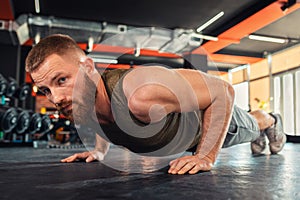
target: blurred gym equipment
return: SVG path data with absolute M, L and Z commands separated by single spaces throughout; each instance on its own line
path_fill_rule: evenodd
M 21 109 L 17 109 L 18 115 L 17 122 L 17 126 L 14 128 L 13 132 L 16 132 L 18 134 L 22 134 L 29 128 L 30 122 L 30 117 L 29 112 Z
M 8 97 L 12 97 L 17 99 L 21 101 L 23 101 L 30 95 L 31 89 L 29 85 L 27 84 L 23 84 L 19 86 L 18 85 L 15 79 L 10 77 L 8 79 L 4 78 L 2 74 L 0 74 L 0 95 L 3 95 Z
M 3 106 L 0 106 L 0 130 L 5 133 L 7 133 L 13 130 L 17 125 L 18 118 L 18 114 L 15 108 Z
M 39 133 L 46 133 L 48 130 L 49 132 L 49 130 L 51 126 L 51 120 L 49 116 L 47 115 L 41 115 L 41 126 L 39 130 Z
M 7 81 L 2 75 L 1 73 L 0 75 L 0 95 L 4 95 L 6 91 L 7 87 Z
M 13 96 L 13 97 L 19 99 L 17 100 L 23 101 L 30 95 L 31 89 L 29 85 L 25 84 L 24 84 L 20 86 L 16 89 L 16 90 Z
M 18 85 L 15 79 L 14 79 L 10 77 L 8 79 L 7 86 L 5 94 L 7 97 L 13 97 L 13 96 L 15 93 L 17 89 L 17 85 Z
M 29 113 L 30 115 L 30 122 L 29 127 L 26 132 L 27 133 L 33 134 L 40 130 L 40 129 L 42 126 L 42 118 L 40 114 L 39 113 L 35 113 L 31 112 Z

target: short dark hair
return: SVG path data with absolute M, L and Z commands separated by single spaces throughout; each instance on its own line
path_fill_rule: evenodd
M 39 65 L 44 62 L 45 59 L 52 54 L 63 55 L 73 50 L 81 53 L 84 54 L 84 52 L 70 36 L 61 34 L 54 34 L 44 38 L 36 45 L 31 49 L 26 59 L 25 63 L 26 67 L 26 71 L 30 73 L 38 69 Z

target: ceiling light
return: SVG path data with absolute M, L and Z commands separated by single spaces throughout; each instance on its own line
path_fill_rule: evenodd
M 217 20 L 224 15 L 224 12 L 222 11 L 215 16 L 199 27 L 198 27 L 196 31 L 199 32 L 200 32 L 206 28 Z
M 274 37 L 263 36 L 255 35 L 249 35 L 248 38 L 254 40 L 263 41 L 267 42 L 280 43 L 282 44 L 287 42 L 287 39 L 278 38 Z
M 117 64 L 118 62 L 118 60 L 114 57 L 105 56 L 97 55 L 90 54 L 89 57 L 92 58 L 95 63 L 102 63 L 113 64 Z
M 40 42 L 41 38 L 41 36 L 39 32 L 37 32 L 34 38 L 34 43 L 37 44 Z
M 88 43 L 87 47 L 86 51 L 87 49 L 87 52 L 92 52 L 94 43 L 94 38 L 93 37 L 89 37 L 88 39 Z
M 218 37 L 210 36 L 206 35 L 198 34 L 197 35 L 193 34 L 193 38 L 194 37 L 200 38 L 206 40 L 218 41 Z
M 92 58 L 95 63 L 101 63 L 114 64 L 118 64 L 118 61 L 116 57 L 115 56 L 105 55 L 92 53 L 87 56 L 91 58 Z
M 32 89 L 36 94 L 38 91 L 38 87 L 35 85 L 33 85 Z
M 40 7 L 39 0 L 34 0 L 35 4 L 35 9 L 36 13 L 40 13 Z
M 95 63 L 103 63 L 112 64 L 116 64 L 119 62 L 117 60 L 113 59 L 99 58 L 92 58 Z

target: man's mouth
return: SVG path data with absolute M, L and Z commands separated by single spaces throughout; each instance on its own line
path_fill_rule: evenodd
M 72 104 L 68 104 L 62 107 L 60 108 L 62 109 L 60 109 L 63 114 L 70 114 L 72 110 Z

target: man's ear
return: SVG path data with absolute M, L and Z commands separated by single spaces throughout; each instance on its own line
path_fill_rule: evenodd
M 83 68 L 87 76 L 96 84 L 98 83 L 101 77 L 97 70 L 96 70 L 94 62 L 91 57 L 86 57 L 84 61 L 82 62 Z
M 91 73 L 95 72 L 95 66 L 93 61 L 92 58 L 88 57 L 87 56 L 83 62 L 84 68 L 87 74 L 93 74 Z

